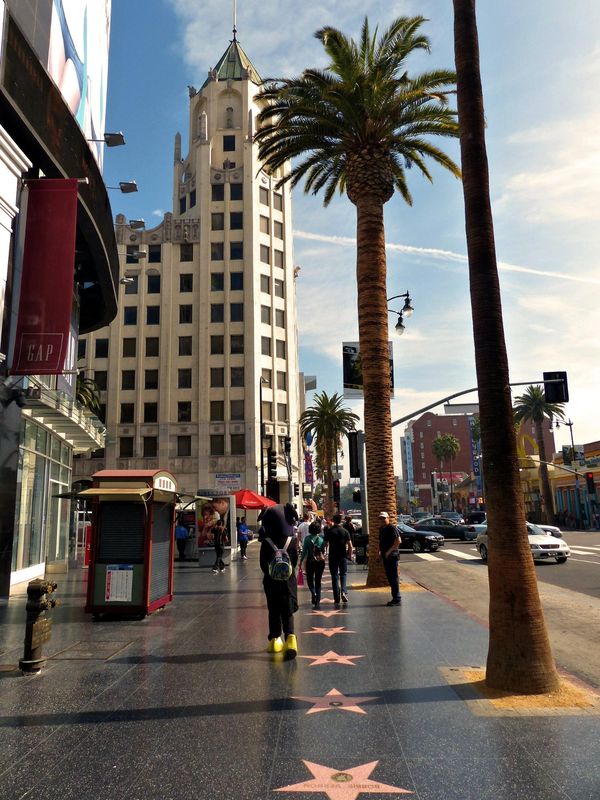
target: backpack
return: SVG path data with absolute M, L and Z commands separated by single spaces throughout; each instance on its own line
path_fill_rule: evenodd
M 309 561 L 317 563 L 325 561 L 325 557 L 324 552 L 322 547 L 317 544 L 315 538 L 312 538 L 310 542 Z
M 292 576 L 293 570 L 289 555 L 287 551 L 293 537 L 288 536 L 282 549 L 277 547 L 269 537 L 265 539 L 275 551 L 268 568 L 269 575 L 273 580 L 280 581 L 286 581 Z

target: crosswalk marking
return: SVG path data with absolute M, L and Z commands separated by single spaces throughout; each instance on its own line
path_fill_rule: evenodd
M 423 560 L 430 561 L 441 561 L 445 560 L 437 556 L 430 553 L 418 553 L 414 555 Z
M 571 552 L 580 555 L 587 555 L 600 556 L 600 552 L 593 550 L 589 548 L 574 547 L 570 547 Z
M 451 555 L 456 556 L 462 559 L 471 560 L 479 560 L 481 556 L 477 555 L 471 555 L 467 552 L 444 548 L 444 552 Z

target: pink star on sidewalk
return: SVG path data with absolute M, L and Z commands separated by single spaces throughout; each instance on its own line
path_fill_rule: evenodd
M 334 604 L 334 600 L 331 598 L 323 598 L 319 601 L 322 603 Z
M 321 656 L 315 655 L 302 655 L 298 657 L 309 659 L 314 659 L 312 663 L 308 666 L 336 663 L 355 666 L 355 663 L 350 659 L 356 659 L 364 657 L 363 655 L 340 655 L 331 650 Z
M 380 698 L 374 697 L 348 697 L 344 695 L 333 687 L 328 693 L 321 697 L 295 696 L 291 698 L 315 704 L 305 713 L 310 714 L 337 709 L 353 712 L 364 715 L 368 712 L 359 707 L 361 703 L 372 701 Z
M 330 637 L 336 634 L 343 633 L 350 634 L 356 631 L 346 630 L 344 626 L 328 628 L 322 627 L 316 627 L 314 625 L 312 631 L 307 631 L 308 634 L 321 634 L 325 636 Z
M 344 615 L 347 613 L 340 610 L 323 611 L 319 610 L 315 610 L 307 613 L 321 616 L 327 618 L 331 617 L 339 614 Z
M 298 792 L 326 794 L 330 800 L 355 800 L 361 793 L 384 794 L 408 794 L 413 792 L 374 781 L 367 778 L 380 761 L 376 761 L 354 767 L 347 771 L 342 772 L 336 771 L 329 767 L 303 760 L 303 762 L 313 775 L 313 779 L 274 790 L 280 792 Z

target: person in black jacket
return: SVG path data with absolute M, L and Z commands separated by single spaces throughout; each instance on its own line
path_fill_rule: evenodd
M 332 579 L 332 586 L 335 606 L 339 608 L 340 600 L 345 604 L 349 601 L 346 591 L 347 559 L 352 557 L 352 544 L 350 535 L 346 529 L 341 526 L 341 515 L 336 513 L 333 517 L 333 525 L 324 532 L 324 538 L 328 549 L 329 563 L 329 569 Z
M 381 525 L 379 532 L 379 552 L 382 559 L 386 574 L 387 579 L 390 586 L 392 598 L 386 605 L 389 606 L 399 606 L 401 603 L 401 597 L 399 588 L 398 567 L 399 558 L 400 536 L 397 527 L 390 523 L 389 514 L 384 511 L 379 514 Z
M 298 609 L 296 570 L 298 555 L 294 526 L 298 518 L 295 508 L 289 504 L 269 507 L 263 510 L 259 516 L 260 528 L 258 538 L 261 543 L 260 554 L 260 566 L 263 573 L 263 586 L 267 602 L 269 630 L 268 637 L 269 642 L 267 650 L 272 653 L 285 652 L 286 657 L 294 659 L 297 654 L 297 642 L 294 633 L 294 622 L 293 615 Z M 269 568 L 275 552 L 272 546 L 266 539 L 271 539 L 276 548 L 284 548 L 289 537 L 287 551 L 292 567 L 292 576 L 286 581 L 272 579 L 269 574 Z

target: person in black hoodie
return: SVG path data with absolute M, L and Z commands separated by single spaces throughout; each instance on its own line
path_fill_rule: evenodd
M 297 642 L 294 633 L 294 622 L 293 615 L 298 609 L 296 571 L 298 556 L 296 540 L 293 527 L 298 518 L 295 508 L 290 504 L 267 507 L 259 515 L 260 528 L 258 538 L 261 543 L 260 554 L 260 566 L 263 573 L 263 586 L 267 602 L 269 629 L 268 637 L 269 641 L 267 651 L 272 653 L 285 652 L 286 657 L 295 658 L 297 654 Z M 289 579 L 284 581 L 272 579 L 269 574 L 269 566 L 275 554 L 273 547 L 266 539 L 270 539 L 277 548 L 284 548 L 289 537 L 287 551 L 292 567 L 292 573 Z

